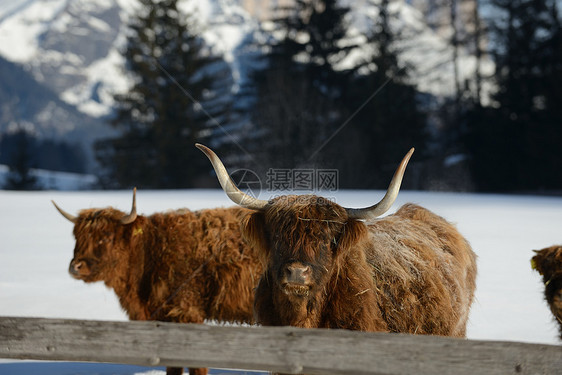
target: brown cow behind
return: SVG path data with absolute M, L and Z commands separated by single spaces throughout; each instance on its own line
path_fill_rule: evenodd
M 405 205 L 394 214 L 382 219 L 375 219 L 391 206 L 397 194 L 411 150 L 400 166 L 384 199 L 376 205 L 363 209 L 347 209 L 324 198 L 312 195 L 278 197 L 269 201 L 262 201 L 246 196 L 236 188 L 217 156 L 208 148 L 198 145 L 212 161 L 222 186 L 234 202 L 257 211 L 246 218 L 244 232 L 250 242 L 261 254 L 265 268 L 265 273 L 258 286 L 255 299 L 255 311 L 258 323 L 265 325 L 289 325 L 311 328 L 316 327 L 442 335 L 465 337 L 467 320 L 475 289 L 476 257 L 467 241 L 461 236 L 455 227 L 440 217 L 421 207 L 411 204 Z
M 203 323 L 205 319 L 226 322 L 253 323 L 253 293 L 263 269 L 254 251 L 241 237 L 240 224 L 251 211 L 241 208 L 220 208 L 197 211 L 181 210 L 159 213 L 148 216 L 136 215 L 135 199 L 133 196 L 133 210 L 129 215 L 112 208 L 81 210 L 77 218 L 56 207 L 65 217 L 74 223 L 73 233 L 76 240 L 73 258 L 68 271 L 74 278 L 88 282 L 103 281 L 108 287 L 113 288 L 122 306 L 131 320 L 155 320 L 188 323 Z M 180 368 L 167 368 L 167 374 L 181 374 L 184 370 Z M 190 373 L 207 374 L 207 369 L 190 369 Z
M 533 269 L 536 269 L 543 277 L 543 282 L 545 287 L 544 292 L 545 298 L 549 306 L 552 313 L 556 319 L 559 325 L 560 339 L 562 339 L 562 246 L 556 245 L 540 250 L 534 250 L 536 254 L 531 261 Z

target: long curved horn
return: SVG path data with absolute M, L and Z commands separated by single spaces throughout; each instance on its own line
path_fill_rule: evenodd
M 248 195 L 239 190 L 230 177 L 219 157 L 209 148 L 197 142 L 196 147 L 202 151 L 208 158 L 211 162 L 216 173 L 220 184 L 222 188 L 230 199 L 235 203 L 243 207 L 256 210 L 262 210 L 267 205 L 268 201 L 255 198 Z
M 133 200 L 131 212 L 127 215 L 123 216 L 120 220 L 121 224 L 125 225 L 134 222 L 137 217 L 136 204 L 136 186 L 133 190 Z
M 77 217 L 67 212 L 62 209 L 52 200 L 51 201 L 55 207 L 61 214 L 65 218 L 73 223 L 76 223 L 77 219 Z
M 399 192 L 404 173 L 409 160 L 415 150 L 412 147 L 407 153 L 398 167 L 392 179 L 385 195 L 380 202 L 372 206 L 359 209 L 349 208 L 345 208 L 350 218 L 370 221 L 380 216 L 390 209 L 390 208 L 396 199 Z

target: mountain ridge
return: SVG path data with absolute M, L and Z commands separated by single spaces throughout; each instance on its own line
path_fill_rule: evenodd
M 53 137 L 82 143 L 89 148 L 94 140 L 113 132 L 107 121 L 113 110 L 113 94 L 127 91 L 133 80 L 124 71 L 124 59 L 121 52 L 125 45 L 128 20 L 140 4 L 135 0 L 29 0 L 20 4 L 18 0 L 0 0 L 0 65 L 9 62 L 23 68 L 17 75 L 27 74 L 13 98 L 0 103 L 8 111 L 0 117 L 0 132 L 10 131 L 10 123 L 24 122 L 40 137 Z M 222 55 L 230 65 L 235 81 L 240 82 L 245 78 L 252 53 L 246 46 L 260 32 L 258 18 L 251 16 L 242 6 L 244 0 L 206 0 L 198 1 L 180 0 L 178 6 L 184 12 L 198 11 L 197 19 L 203 28 L 202 34 L 216 53 Z M 406 27 L 412 36 L 401 44 L 410 50 L 403 60 L 421 69 L 423 77 L 416 77 L 415 83 L 421 91 L 442 96 L 450 95 L 454 87 L 452 80 L 452 62 L 448 62 L 447 42 L 427 26 L 421 13 L 405 2 L 396 2 L 393 10 L 398 16 L 394 28 Z M 371 25 L 377 13 L 371 1 L 358 1 L 351 11 L 352 31 L 359 34 Z M 34 91 L 44 93 L 55 110 L 45 110 L 40 101 L 30 107 L 38 109 L 33 113 L 16 113 L 11 108 L 14 98 L 26 98 L 31 101 Z M 474 60 L 468 55 L 463 57 L 461 73 L 467 76 L 474 68 Z M 361 58 L 362 50 L 355 52 L 348 63 L 353 64 L 353 58 Z M 53 93 L 48 95 L 40 87 Z M 23 84 L 29 85 L 28 93 Z M 31 84 L 34 79 L 38 85 Z

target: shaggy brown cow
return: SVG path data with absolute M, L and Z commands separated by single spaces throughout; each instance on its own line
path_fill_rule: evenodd
M 261 255 L 266 269 L 257 289 L 254 308 L 258 323 L 265 325 L 291 325 L 301 327 L 341 328 L 366 331 L 383 331 L 463 337 L 475 289 L 476 257 L 467 241 L 447 221 L 423 208 L 412 204 L 405 205 L 394 214 L 382 219 L 375 219 L 388 210 L 396 198 L 406 166 L 413 150 L 405 157 L 394 176 L 386 195 L 378 204 L 364 209 L 346 209 L 327 199 L 312 195 L 294 196 L 282 196 L 265 202 L 245 195 L 235 186 L 217 156 L 205 146 L 197 145 L 211 160 L 224 190 L 234 202 L 257 211 L 245 219 L 244 234 Z
M 253 323 L 253 303 L 254 291 L 263 269 L 254 251 L 241 237 L 240 224 L 251 211 L 237 207 L 225 209 L 221 208 L 196 211 L 180 210 L 154 214 L 146 217 L 136 214 L 135 193 L 130 215 L 112 208 L 82 210 L 77 217 L 67 213 L 55 205 L 62 215 L 74 223 L 75 248 L 69 271 L 74 278 L 88 282 L 103 281 L 108 287 L 113 288 L 122 306 L 131 320 L 155 320 L 188 323 L 203 323 L 204 319 L 228 322 Z M 167 374 L 181 374 L 184 370 L 180 368 L 167 368 Z M 207 374 L 207 369 L 190 369 L 190 374 Z
M 556 245 L 540 250 L 534 250 L 537 254 L 531 258 L 532 268 L 538 271 L 543 277 L 543 281 L 545 288 L 544 292 L 545 298 L 549 306 L 552 313 L 556 319 L 559 325 L 560 339 L 562 339 L 562 246 Z

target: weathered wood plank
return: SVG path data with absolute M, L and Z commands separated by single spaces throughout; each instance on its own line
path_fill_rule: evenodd
M 320 329 L 308 330 L 289 327 L 232 327 L 154 322 L 120 322 L 30 318 L 0 317 L 0 358 L 100 362 L 155 366 L 233 368 L 274 371 L 288 373 L 331 374 L 515 374 L 560 374 L 562 367 L 562 346 L 529 344 L 513 342 L 476 341 L 439 337 L 398 334 L 370 333 Z

